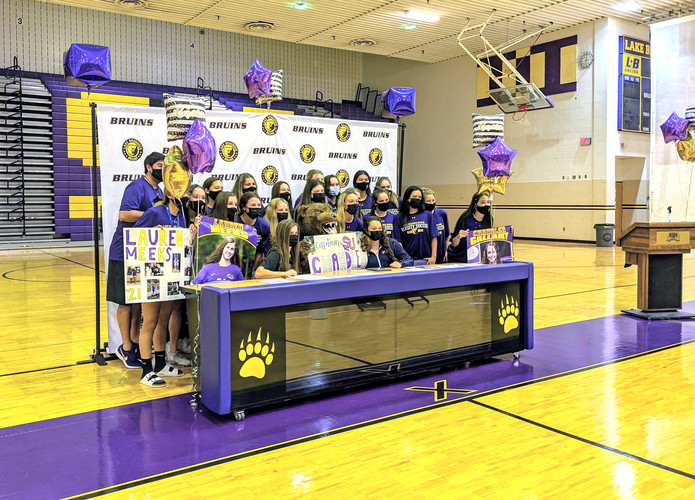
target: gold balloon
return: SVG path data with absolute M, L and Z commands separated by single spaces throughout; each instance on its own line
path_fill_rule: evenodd
M 177 145 L 170 148 L 168 153 L 164 160 L 164 165 L 163 179 L 167 192 L 179 199 L 185 195 L 191 185 L 192 179 L 192 175 L 184 158 L 182 150 Z
M 689 162 L 695 161 L 695 141 L 690 134 L 687 140 L 677 142 L 677 149 L 679 157 L 684 161 Z
M 509 178 L 513 173 L 511 170 L 509 176 L 502 175 L 500 176 L 484 176 L 482 167 L 474 170 L 472 172 L 476 179 L 478 187 L 478 193 L 489 192 L 492 194 L 496 192 L 500 194 L 504 195 L 506 190 L 506 185 Z

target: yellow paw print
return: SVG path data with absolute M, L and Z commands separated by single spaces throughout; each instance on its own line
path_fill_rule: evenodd
M 519 326 L 518 318 L 519 312 L 518 302 L 512 297 L 506 296 L 506 300 L 502 299 L 500 309 L 498 309 L 498 314 L 500 325 L 503 325 L 504 333 L 507 333 Z
M 265 341 L 262 340 L 260 327 L 255 342 L 252 339 L 252 333 L 250 332 L 246 341 L 242 340 L 240 345 L 240 349 L 238 355 L 240 360 L 243 364 L 240 370 L 240 376 L 244 378 L 253 377 L 260 379 L 264 378 L 266 371 L 266 366 L 273 362 L 275 346 L 270 342 L 269 333 L 267 333 Z

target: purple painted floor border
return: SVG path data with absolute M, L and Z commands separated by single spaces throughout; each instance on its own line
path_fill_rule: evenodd
M 547 328 L 536 332 L 534 350 L 522 352 L 521 360 L 495 360 L 462 370 L 458 370 L 282 408 L 251 413 L 241 422 L 216 416 L 201 408 L 192 408 L 188 394 L 12 427 L 0 429 L 0 445 L 5 452 L 0 455 L 0 497 L 55 498 L 81 494 L 181 468 L 314 435 L 324 435 L 340 428 L 429 406 L 434 403 L 433 393 L 403 390 L 414 385 L 432 387 L 437 380 L 446 379 L 449 388 L 476 390 L 476 394 L 589 366 L 695 339 L 695 322 L 647 321 L 620 315 Z M 688 310 L 695 310 L 695 303 L 688 303 Z M 449 400 L 464 397 L 450 394 Z

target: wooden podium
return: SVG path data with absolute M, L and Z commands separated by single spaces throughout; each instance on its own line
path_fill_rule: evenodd
M 619 239 L 620 245 L 625 253 L 625 266 L 638 264 L 637 303 L 638 309 L 623 310 L 624 313 L 647 319 L 674 319 L 695 317 L 695 315 L 680 311 L 682 303 L 683 255 L 695 247 L 695 223 L 681 222 L 679 223 L 636 223 L 631 225 Z

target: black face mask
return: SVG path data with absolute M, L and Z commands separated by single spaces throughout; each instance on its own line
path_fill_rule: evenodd
M 162 182 L 163 178 L 162 169 L 152 169 L 152 177 L 158 182 Z
M 490 212 L 490 206 L 476 206 L 476 210 L 480 213 L 484 215 L 488 215 Z
M 410 206 L 411 207 L 415 209 L 421 208 L 420 207 L 423 201 L 420 199 L 410 199 L 408 202 Z
M 289 238 L 289 243 L 291 247 L 292 247 L 296 246 L 299 240 L 299 236 L 297 235 L 290 235 Z
M 372 231 L 368 233 L 368 237 L 373 241 L 377 241 L 381 239 L 383 236 L 383 231 Z
M 187 205 L 188 209 L 195 213 L 194 214 L 198 215 L 204 213 L 205 207 L 205 202 L 202 200 L 192 200 L 187 203 Z
M 248 215 L 251 219 L 255 219 L 261 216 L 262 214 L 262 208 L 249 208 L 248 211 Z
M 355 215 L 360 211 L 360 204 L 357 203 L 355 204 L 346 205 L 346 210 L 349 214 L 354 216 Z
M 288 219 L 289 215 L 289 213 L 276 213 L 277 218 L 278 222 L 280 222 Z
M 228 220 L 230 221 L 234 221 L 236 216 L 237 210 L 236 208 L 228 208 L 227 211 Z
M 221 190 L 219 191 L 210 191 L 208 194 L 209 197 L 214 201 L 217 197 L 221 191 Z
M 255 192 L 257 189 L 257 187 L 253 186 L 251 187 L 243 188 L 242 191 L 243 193 L 250 192 Z
M 386 211 L 390 208 L 391 204 L 390 202 L 386 202 L 382 203 L 377 203 L 377 208 L 381 211 Z
M 285 193 L 280 193 L 279 192 L 278 197 L 283 199 L 287 201 L 289 201 L 291 197 L 291 193 L 289 192 L 283 192 Z
M 181 197 L 180 199 L 182 206 L 187 206 L 187 205 L 189 201 L 189 197 L 187 196 L 183 196 L 185 197 Z
M 432 211 L 435 209 L 436 205 L 436 203 L 425 203 L 424 206 L 426 211 Z
M 361 191 L 366 191 L 369 187 L 369 182 L 357 182 L 359 183 L 355 183 L 355 187 Z
M 311 197 L 312 202 L 317 203 L 321 203 L 325 202 L 325 194 L 323 193 L 313 193 Z

